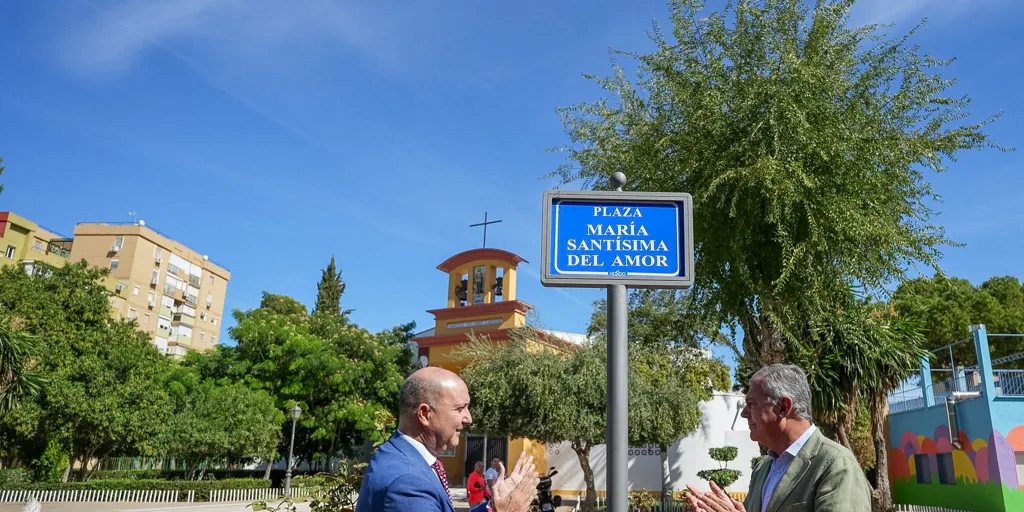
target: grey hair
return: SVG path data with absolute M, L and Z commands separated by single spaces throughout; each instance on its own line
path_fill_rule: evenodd
M 434 408 L 442 394 L 442 383 L 435 379 L 413 376 L 405 380 L 400 390 L 399 404 L 400 410 L 400 416 L 411 417 L 415 416 L 416 412 L 420 405 L 425 403 Z
M 765 395 L 772 404 L 777 403 L 782 397 L 789 397 L 792 401 L 794 414 L 799 418 L 809 421 L 813 421 L 813 413 L 811 401 L 811 394 L 807 377 L 804 371 L 796 365 L 778 364 L 773 364 L 762 368 L 751 378 L 750 382 L 759 381 Z

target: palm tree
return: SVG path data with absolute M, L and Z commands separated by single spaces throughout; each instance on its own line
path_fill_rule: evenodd
M 9 319 L 0 317 L 0 414 L 8 412 L 18 407 L 21 400 L 34 396 L 41 388 L 44 381 L 41 374 L 33 368 L 32 356 L 35 352 L 38 340 L 28 334 L 11 328 Z

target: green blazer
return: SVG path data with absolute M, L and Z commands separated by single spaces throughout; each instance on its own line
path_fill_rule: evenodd
M 819 430 L 814 433 L 802 448 L 778 483 L 770 499 L 766 512 L 871 512 L 871 488 L 857 460 L 851 451 L 824 436 Z M 748 494 L 744 502 L 747 512 L 762 512 L 762 491 L 773 462 L 770 457 L 765 457 L 758 465 L 752 475 Z

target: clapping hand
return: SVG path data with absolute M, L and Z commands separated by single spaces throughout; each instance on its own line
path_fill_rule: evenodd
M 710 482 L 711 491 L 699 491 L 689 485 L 686 486 L 690 492 L 685 495 L 695 512 L 746 512 L 744 505 L 739 501 L 729 497 L 727 493 L 713 482 Z
M 539 482 L 539 477 L 535 470 L 535 466 L 532 455 L 527 458 L 526 452 L 523 451 L 512 471 L 506 478 L 504 465 L 499 462 L 498 476 L 492 488 L 493 501 L 491 509 L 495 512 L 527 512 L 536 494 L 536 487 Z

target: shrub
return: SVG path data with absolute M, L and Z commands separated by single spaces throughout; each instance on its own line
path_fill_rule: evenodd
M 15 469 L 4 469 L 0 470 L 0 489 L 4 489 L 13 486 L 24 484 L 31 482 L 31 478 L 29 472 L 23 468 L 17 468 Z
M 724 490 L 738 479 L 742 474 L 740 471 L 727 468 L 728 462 L 734 460 L 738 454 L 738 447 L 726 446 L 725 447 L 713 448 L 709 449 L 709 454 L 712 459 L 718 461 L 720 468 L 714 469 L 702 470 L 698 472 L 698 477 L 705 480 L 713 482 Z

